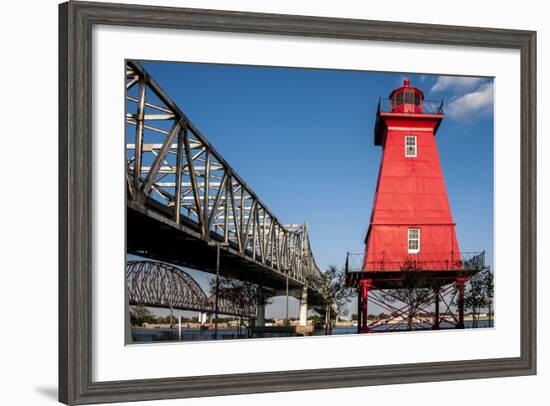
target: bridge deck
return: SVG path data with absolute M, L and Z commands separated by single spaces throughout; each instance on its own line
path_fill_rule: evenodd
M 216 274 L 216 245 L 208 243 L 194 227 L 192 223 L 187 224 L 183 223 L 179 224 L 169 219 L 164 211 L 169 211 L 152 200 L 146 205 L 127 200 L 127 252 L 136 255 L 156 260 L 163 261 L 212 274 Z M 271 291 L 285 291 L 287 277 L 284 273 L 274 270 L 267 265 L 246 256 L 233 247 L 221 245 L 220 250 L 220 275 L 260 285 Z M 289 294 L 298 297 L 304 284 L 291 277 L 288 277 Z M 309 288 L 308 301 L 312 306 L 320 302 L 320 295 Z

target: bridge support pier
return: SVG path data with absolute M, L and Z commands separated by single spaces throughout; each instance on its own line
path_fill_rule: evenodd
M 133 340 L 132 339 L 131 323 L 130 314 L 129 296 L 128 291 L 128 286 L 126 281 L 125 286 L 125 314 L 124 318 L 125 324 L 125 344 L 131 344 Z
M 306 326 L 307 324 L 307 319 L 308 305 L 307 307 L 308 299 L 308 295 L 307 288 L 305 285 L 302 290 L 300 301 L 299 326 Z
M 201 326 L 203 326 L 206 322 L 207 324 L 208 318 L 208 314 L 206 313 L 200 312 L 199 315 L 199 320 L 198 320 Z
M 258 327 L 264 327 L 265 325 L 265 304 L 259 304 L 258 306 L 257 304 L 255 326 Z

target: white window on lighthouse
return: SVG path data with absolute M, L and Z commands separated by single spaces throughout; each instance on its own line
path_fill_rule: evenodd
M 405 156 L 408 157 L 416 157 L 417 155 L 417 137 L 413 135 L 409 135 L 405 136 Z
M 409 228 L 408 231 L 408 253 L 418 253 L 420 250 L 420 229 L 418 228 Z

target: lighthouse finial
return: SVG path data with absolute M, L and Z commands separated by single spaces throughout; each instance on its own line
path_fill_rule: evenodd
M 405 78 L 403 81 L 403 85 L 406 87 L 409 87 L 410 86 L 410 82 L 408 78 Z

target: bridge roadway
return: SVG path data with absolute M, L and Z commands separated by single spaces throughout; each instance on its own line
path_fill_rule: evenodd
M 323 303 L 320 286 L 321 273 L 316 264 L 311 251 L 307 225 L 283 225 L 278 220 L 138 62 L 127 61 L 126 127 L 127 189 L 127 253 L 215 274 L 219 259 L 219 274 L 260 285 L 272 294 L 287 293 L 303 300 L 307 297 L 308 306 L 319 306 Z
M 166 209 L 159 207 L 157 202 L 149 200 L 146 204 L 140 204 L 127 200 L 127 253 L 155 260 L 166 262 L 216 275 L 216 263 L 217 249 L 216 244 L 220 243 L 220 275 L 229 277 L 259 285 L 265 288 L 269 296 L 285 295 L 287 278 L 289 295 L 298 299 L 301 297 L 304 282 L 288 276 L 283 272 L 278 272 L 267 266 L 260 261 L 252 259 L 230 244 L 225 247 L 217 235 L 213 235 L 210 242 L 203 239 L 193 224 L 188 224 L 184 221 L 180 224 L 176 224 L 167 217 Z M 321 298 L 318 292 L 308 287 L 308 306 L 314 306 L 320 304 Z

